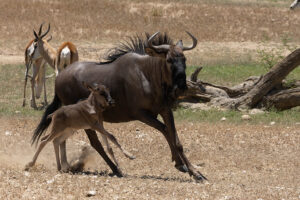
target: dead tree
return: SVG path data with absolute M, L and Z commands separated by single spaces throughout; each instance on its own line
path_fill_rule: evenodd
M 184 99 L 190 99 L 192 98 L 209 102 L 214 105 L 232 109 L 247 108 L 253 108 L 259 106 L 263 106 L 269 108 L 274 107 L 280 110 L 288 109 L 296 106 L 300 106 L 300 87 L 290 88 L 279 87 L 286 76 L 300 64 L 300 48 L 290 54 L 280 62 L 273 66 L 268 73 L 259 77 L 250 77 L 244 82 L 236 86 L 229 88 L 230 87 L 216 85 L 200 81 L 197 81 L 197 76 L 201 69 L 197 69 L 191 76 L 191 81 L 187 81 L 188 89 L 183 98 Z

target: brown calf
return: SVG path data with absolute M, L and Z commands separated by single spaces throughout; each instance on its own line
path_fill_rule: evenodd
M 88 98 L 75 104 L 64 106 L 59 109 L 47 117 L 52 118 L 52 129 L 51 133 L 42 138 L 39 146 L 33 158 L 33 160 L 26 165 L 25 170 L 27 170 L 34 165 L 37 159 L 39 154 L 44 147 L 48 142 L 53 141 L 56 158 L 57 165 L 57 169 L 59 170 L 67 171 L 69 168 L 68 162 L 63 160 L 62 158 L 60 163 L 59 149 L 59 145 L 72 135 L 76 130 L 81 129 L 92 129 L 97 131 L 101 133 L 106 144 L 108 152 L 114 160 L 116 165 L 118 165 L 118 163 L 114 156 L 113 152 L 107 141 L 107 137 L 123 152 L 125 156 L 131 159 L 135 158 L 120 145 L 115 137 L 104 129 L 103 124 L 103 119 L 102 112 L 108 107 L 114 103 L 107 88 L 103 85 L 97 85 L 96 87 L 92 87 L 84 83 L 82 84 L 91 92 Z M 61 157 L 66 157 L 66 152 L 61 150 Z

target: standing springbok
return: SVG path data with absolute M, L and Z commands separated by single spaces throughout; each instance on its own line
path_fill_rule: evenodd
M 55 65 L 55 69 L 56 77 L 59 73 L 59 72 L 66 68 L 70 64 L 79 60 L 78 55 L 77 49 L 75 45 L 73 43 L 69 42 L 63 42 L 61 46 L 58 48 L 57 53 L 56 61 Z
M 50 30 L 50 25 L 49 23 L 47 31 L 43 34 L 42 33 L 42 28 L 43 24 L 41 24 L 39 30 L 39 34 L 38 34 L 34 31 L 35 40 L 37 43 L 37 49 L 41 57 L 43 57 L 55 70 L 56 76 L 63 69 L 68 65 L 74 62 L 78 61 L 79 58 L 76 46 L 73 43 L 69 42 L 63 42 L 59 48 L 58 47 L 58 51 L 55 51 L 53 47 L 48 43 L 43 40 L 43 38 L 47 35 Z
M 69 169 L 69 166 L 67 162 L 60 162 L 59 149 L 59 145 L 72 135 L 76 130 L 81 129 L 92 129 L 97 131 L 101 133 L 106 144 L 108 152 L 114 160 L 116 165 L 118 165 L 118 163 L 114 156 L 112 149 L 107 141 L 107 137 L 123 152 L 125 156 L 131 159 L 135 158 L 120 145 L 115 137 L 104 129 L 103 124 L 103 119 L 102 112 L 108 107 L 115 103 L 111 97 L 108 89 L 103 85 L 97 85 L 96 83 L 94 87 L 92 87 L 84 82 L 83 81 L 83 86 L 87 88 L 91 92 L 88 98 L 84 100 L 78 102 L 78 103 L 62 107 L 47 117 L 52 118 L 52 129 L 50 133 L 42 138 L 39 146 L 33 158 L 33 160 L 26 165 L 25 170 L 27 170 L 34 165 L 37 159 L 39 154 L 48 142 L 53 141 L 56 158 L 57 165 L 57 169 L 65 171 Z M 62 157 L 67 152 L 61 150 L 60 151 Z
M 45 61 L 42 57 L 38 56 L 38 52 L 34 52 L 37 44 L 32 39 L 28 44 L 25 49 L 25 64 L 26 68 L 25 75 L 24 89 L 23 102 L 23 108 L 26 104 L 26 89 L 28 77 L 31 78 L 31 106 L 35 109 L 37 109 L 35 98 L 39 98 L 41 94 L 43 87 L 44 89 L 44 103 L 45 107 L 48 103 L 47 102 L 46 90 L 45 79 L 46 81 L 45 74 Z M 28 74 L 31 67 L 32 65 L 32 76 Z M 50 38 L 45 41 L 48 42 L 53 38 L 51 36 Z M 37 55 L 35 56 L 34 57 L 34 53 Z
M 295 0 L 290 6 L 291 11 L 292 10 L 296 8 L 296 7 L 300 7 L 300 0 Z

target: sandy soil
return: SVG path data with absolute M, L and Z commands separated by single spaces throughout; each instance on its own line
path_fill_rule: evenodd
M 50 143 L 41 154 L 36 166 L 27 173 L 23 169 L 25 164 L 33 157 L 34 149 L 29 143 L 32 132 L 38 122 L 36 119 L 13 118 L 2 117 L 0 131 L 1 140 L 0 145 L 0 199 L 84 199 L 90 190 L 97 193 L 89 199 L 300 199 L 300 177 L 299 173 L 300 139 L 299 124 L 292 127 L 288 127 L 280 125 L 233 125 L 220 123 L 216 124 L 198 123 L 188 123 L 178 122 L 177 127 L 179 136 L 184 147 L 185 153 L 192 162 L 200 167 L 200 171 L 208 177 L 209 181 L 204 183 L 197 183 L 187 175 L 176 170 L 171 162 L 171 156 L 166 141 L 160 133 L 138 122 L 134 122 L 123 124 L 105 124 L 106 128 L 113 133 L 119 139 L 120 143 L 136 156 L 135 160 L 129 160 L 114 146 L 116 156 L 126 177 L 120 178 L 109 176 L 110 170 L 95 152 L 86 167 L 90 174 L 65 174 L 57 172 L 53 149 Z M 68 140 L 67 147 L 69 160 L 76 158 L 87 141 L 85 134 L 80 132 Z

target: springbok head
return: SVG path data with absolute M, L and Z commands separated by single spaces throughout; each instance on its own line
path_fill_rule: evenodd
M 296 7 L 300 7 L 300 0 L 295 0 L 290 6 L 291 11 L 292 10 L 296 8 Z
M 83 86 L 87 88 L 91 93 L 90 95 L 92 95 L 94 99 L 92 100 L 97 104 L 95 105 L 99 106 L 104 109 L 115 104 L 115 102 L 112 98 L 110 94 L 109 90 L 105 85 L 101 84 L 94 84 L 93 87 L 86 83 L 87 82 L 82 82 Z
M 41 55 L 39 51 L 38 52 L 39 47 L 38 49 L 39 46 L 43 46 L 46 41 L 48 43 L 52 38 L 52 36 L 50 36 L 50 38 L 46 40 L 43 39 L 48 33 L 50 30 L 50 23 L 49 23 L 47 31 L 43 34 L 42 33 L 43 22 L 40 26 L 38 34 L 37 34 L 35 30 L 33 30 L 33 31 L 35 38 L 33 41 L 33 45 L 34 49 L 32 57 L 33 59 L 37 59 L 41 57 Z
M 179 40 L 175 45 L 165 44 L 156 46 L 152 44 L 153 40 L 159 33 L 160 32 L 157 32 L 151 36 L 148 40 L 148 47 L 153 50 L 157 54 L 165 54 L 165 56 L 167 67 L 171 72 L 173 89 L 177 89 L 177 88 L 183 91 L 187 89 L 186 80 L 186 75 L 185 71 L 186 67 L 186 60 L 185 56 L 183 52 L 186 51 L 191 50 L 195 48 L 197 44 L 197 39 L 190 33 L 186 31 L 187 34 L 191 37 L 193 42 L 191 46 L 184 46 L 182 40 Z

